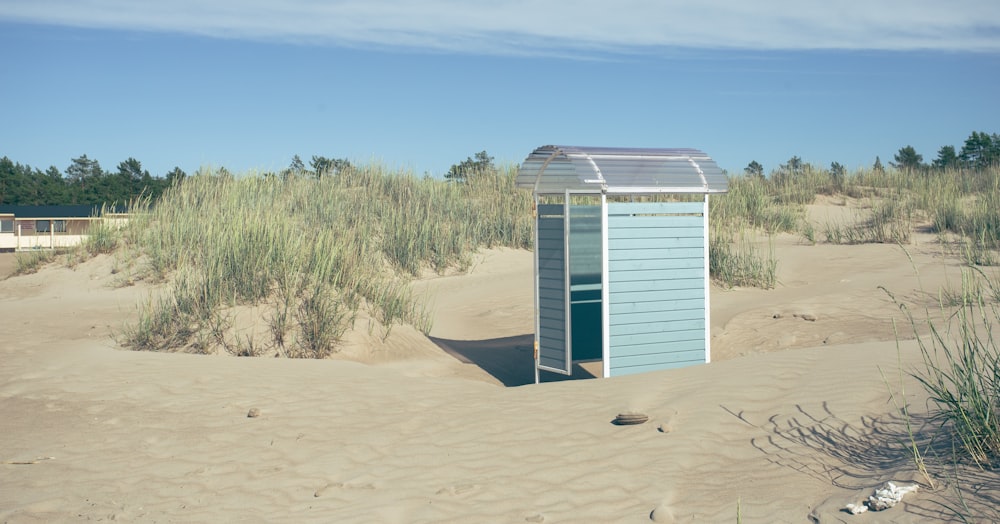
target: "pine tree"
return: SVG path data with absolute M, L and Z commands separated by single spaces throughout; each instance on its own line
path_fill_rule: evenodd
M 932 167 L 936 169 L 958 169 L 961 165 L 961 161 L 958 156 L 954 147 L 955 146 L 947 145 L 941 147 L 937 153 L 937 157 L 932 163 Z
M 469 157 L 459 164 L 453 165 L 445 175 L 446 179 L 454 181 L 464 181 L 470 176 L 489 170 L 495 169 L 493 162 L 494 159 L 485 150 L 475 154 L 475 158 Z
M 922 155 L 918 154 L 912 146 L 908 145 L 899 150 L 894 157 L 894 162 L 891 163 L 895 168 L 903 170 L 917 170 L 923 167 L 923 159 Z

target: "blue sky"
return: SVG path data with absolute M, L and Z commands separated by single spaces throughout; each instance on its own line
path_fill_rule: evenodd
M 463 159 L 485 149 L 500 162 L 519 162 L 537 146 L 548 144 L 700 148 L 733 173 L 757 159 L 769 171 L 794 155 L 823 167 L 836 160 L 849 168 L 871 165 L 877 154 L 887 163 L 899 148 L 910 144 L 930 162 L 943 144 L 959 147 L 972 131 L 1000 132 L 1000 3 L 993 0 L 838 0 L 701 0 L 556 1 L 552 0 L 361 0 L 339 1 L 295 0 L 0 0 L 0 155 L 43 169 L 53 164 L 61 170 L 83 153 L 110 170 L 127 157 L 135 157 L 156 177 L 177 166 L 190 173 L 200 166 L 224 166 L 235 172 L 283 169 L 297 153 L 307 162 L 314 155 L 372 162 L 438 176 Z

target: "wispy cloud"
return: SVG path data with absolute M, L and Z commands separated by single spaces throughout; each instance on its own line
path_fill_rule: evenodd
M 759 0 L 621 0 L 613 2 L 606 0 L 341 0 L 164 0 L 160 2 L 128 0 L 4 0 L 0 5 L 0 20 L 94 28 L 182 33 L 227 38 L 373 47 L 394 47 L 451 52 L 502 54 L 585 54 L 589 52 L 631 52 L 673 48 L 696 49 L 800 50 L 809 49 L 917 50 L 1000 52 L 1000 3 L 995 0 Z

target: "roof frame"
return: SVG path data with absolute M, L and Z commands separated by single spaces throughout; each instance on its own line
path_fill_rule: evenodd
M 516 182 L 519 187 L 531 187 L 536 194 L 560 194 L 568 190 L 575 193 L 597 191 L 608 194 L 654 194 L 661 193 L 678 194 L 689 193 L 700 194 L 725 193 L 728 189 L 728 180 L 725 174 L 708 155 L 697 149 L 681 148 L 676 149 L 658 148 L 620 148 L 547 145 L 535 149 L 520 167 Z

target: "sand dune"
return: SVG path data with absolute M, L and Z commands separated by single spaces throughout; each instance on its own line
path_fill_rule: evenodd
M 920 522 L 948 518 L 939 503 L 951 496 L 949 489 L 924 489 L 888 512 L 853 516 L 839 510 L 886 480 L 923 482 L 902 446 L 903 427 L 892 406 L 880 368 L 896 381 L 899 360 L 906 368 L 919 361 L 914 342 L 895 343 L 891 321 L 902 317 L 879 285 L 917 304 L 960 275 L 958 262 L 943 255 L 933 238 L 918 236 L 906 251 L 891 245 L 812 246 L 790 236 L 776 239 L 781 285 L 773 291 L 712 289 L 713 364 L 605 380 L 573 380 L 514 387 L 532 381 L 532 254 L 508 249 L 484 252 L 469 275 L 426 278 L 415 287 L 433 298 L 437 318 L 429 339 L 406 327 L 396 329 L 385 343 L 355 333 L 340 358 L 318 361 L 130 352 L 117 349 L 110 336 L 149 290 L 141 286 L 115 287 L 109 257 L 102 256 L 71 269 L 55 267 L 0 281 L 0 317 L 5 330 L 0 369 L 0 471 L 0 521 L 11 522 L 106 520 L 164 522 L 736 522 L 738 506 L 744 522 Z M 971 503 L 984 505 L 1000 501 L 1000 480 L 985 474 Z M 631 427 L 610 424 L 616 414 L 630 409 L 649 414 L 649 422 Z M 913 379 L 903 377 L 908 402 L 922 408 L 925 399 Z

